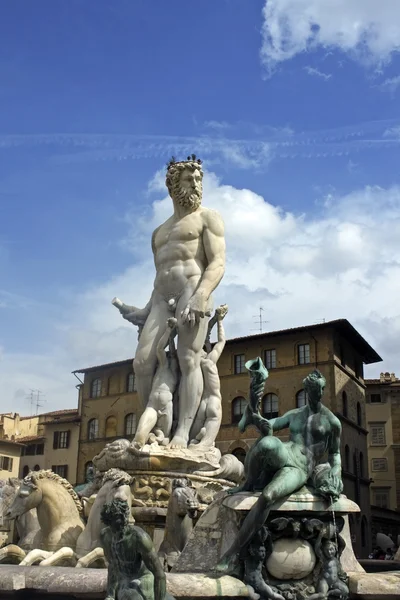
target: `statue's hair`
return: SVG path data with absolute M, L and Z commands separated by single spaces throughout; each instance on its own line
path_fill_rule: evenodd
M 76 506 L 77 510 L 81 513 L 83 509 L 79 497 L 74 490 L 72 486 L 68 481 L 57 474 L 50 470 L 31 471 L 22 481 L 23 485 L 32 488 L 36 485 L 37 480 L 45 479 L 53 481 L 56 483 L 60 484 L 65 488 L 72 498 Z
M 324 388 L 326 385 L 326 379 L 318 369 L 316 369 L 306 377 L 303 381 L 303 385 L 305 388 L 310 384 L 320 382 L 321 387 Z
M 201 162 L 194 161 L 190 160 L 192 161 L 171 162 L 168 167 L 166 177 L 166 185 L 171 196 L 175 195 L 179 192 L 180 186 L 180 175 L 185 169 L 189 169 L 193 171 L 198 170 L 203 178 L 203 171 L 201 166 Z
M 117 516 L 123 516 L 126 523 L 129 519 L 130 513 L 129 505 L 125 500 L 119 499 L 115 499 L 110 502 L 104 504 L 101 510 L 101 520 L 107 527 L 114 521 Z
M 120 479 L 122 484 L 130 485 L 132 482 L 132 478 L 129 474 L 122 470 L 117 468 L 110 468 L 104 475 L 102 481 L 102 485 L 109 481 L 116 481 Z

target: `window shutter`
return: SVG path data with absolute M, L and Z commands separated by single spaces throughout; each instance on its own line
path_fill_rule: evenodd
M 70 435 L 71 433 L 69 429 L 67 432 L 66 444 L 66 448 L 69 448 L 70 442 Z
M 57 449 L 58 447 L 59 433 L 57 430 L 55 433 L 54 431 L 53 444 L 53 449 Z
M 13 466 L 13 458 L 10 458 L 9 461 L 9 467 L 8 469 L 11 473 Z

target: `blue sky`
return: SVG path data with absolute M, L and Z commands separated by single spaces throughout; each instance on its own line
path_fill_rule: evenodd
M 133 356 L 136 333 L 119 319 L 109 301 L 115 294 L 132 303 L 146 302 L 153 278 L 149 248 L 151 230 L 170 210 L 160 170 L 171 155 L 183 156 L 196 151 L 206 161 L 205 204 L 220 209 L 227 226 L 228 270 L 218 298 L 232 305 L 227 327 L 229 335 L 250 334 L 259 305 L 264 307 L 269 329 L 315 322 L 323 318 L 347 317 L 383 356 L 385 362 L 369 371 L 394 370 L 399 363 L 400 312 L 398 308 L 400 245 L 400 53 L 400 6 L 396 0 L 275 0 L 206 0 L 200 5 L 186 2 L 50 0 L 18 0 L 3 7 L 0 25 L 0 350 L 0 381 L 3 391 L 2 411 L 30 409 L 25 397 L 31 387 L 44 391 L 48 410 L 77 403 L 71 369 Z M 241 227 L 244 218 L 250 218 L 252 225 Z

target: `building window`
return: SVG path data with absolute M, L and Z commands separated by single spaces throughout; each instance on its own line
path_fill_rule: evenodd
M 0 470 L 9 471 L 11 472 L 13 467 L 13 458 L 12 458 L 5 456 L 0 456 Z
M 262 402 L 262 412 L 264 417 L 268 419 L 276 418 L 278 415 L 278 404 L 279 402 L 277 394 L 269 393 L 263 397 Z
M 276 368 L 276 349 L 270 349 L 265 351 L 265 365 L 267 369 L 271 369 Z
M 112 437 L 116 437 L 117 435 L 117 420 L 115 416 L 109 416 L 106 420 L 106 424 L 105 437 L 107 438 Z
M 357 402 L 357 422 L 358 426 L 362 427 L 362 411 L 360 402 Z
M 244 449 L 240 448 L 236 448 L 230 453 L 232 454 L 241 462 L 244 464 L 246 453 Z
M 343 416 L 347 418 L 348 416 L 348 408 L 347 395 L 345 391 L 343 391 L 342 394 L 342 412 Z
M 342 367 L 346 365 L 345 358 L 344 350 L 342 345 L 340 345 L 339 348 L 339 356 Z
M 133 372 L 128 374 L 126 382 L 126 391 L 129 393 L 135 392 L 136 391 L 136 387 L 135 376 Z
M 234 373 L 236 374 L 240 374 L 245 372 L 245 356 L 244 354 L 234 355 Z
M 382 402 L 381 395 L 380 393 L 375 393 L 370 395 L 370 403 L 380 403 Z
M 300 390 L 296 395 L 296 407 L 299 408 L 300 408 L 306 405 L 308 400 L 308 396 L 306 391 L 303 389 L 304 390 Z
M 35 455 L 36 451 L 36 444 L 31 444 L 25 447 L 24 455 L 31 456 Z
M 43 455 L 44 453 L 44 443 L 41 443 L 36 445 L 36 449 L 35 454 L 38 455 Z
M 29 466 L 27 465 L 25 465 L 22 472 L 22 477 L 24 478 L 28 475 L 29 471 Z
M 373 504 L 376 506 L 383 508 L 389 508 L 389 496 L 390 488 L 373 488 Z
M 56 431 L 54 432 L 53 441 L 53 449 L 66 449 L 69 447 L 70 439 L 70 431 Z
M 363 363 L 358 360 L 356 360 L 355 363 L 355 374 L 358 379 L 363 378 Z
M 345 469 L 348 473 L 350 470 L 350 450 L 348 445 L 346 443 L 345 450 Z
M 91 398 L 96 398 L 101 396 L 101 389 L 102 387 L 100 378 L 97 378 L 93 380 L 91 384 Z
M 95 419 L 90 419 L 88 423 L 88 440 L 94 440 L 98 438 L 99 430 L 99 426 L 98 419 L 93 418 Z
M 385 429 L 385 423 L 371 423 L 370 425 L 371 445 L 378 446 L 386 446 Z
M 52 471 L 61 477 L 65 479 L 67 479 L 68 471 L 68 465 L 53 465 L 51 469 Z
M 388 471 L 388 467 L 387 460 L 386 458 L 373 458 L 371 461 L 371 469 L 373 472 L 382 471 Z
M 131 436 L 135 434 L 136 430 L 136 414 L 132 413 L 130 413 L 125 416 L 125 424 L 124 431 L 126 436 Z
M 361 522 L 361 543 L 364 548 L 367 546 L 367 536 L 368 524 L 367 520 L 365 516 L 363 516 Z
M 299 344 L 298 347 L 298 364 L 309 364 L 310 362 L 310 345 L 308 344 Z
M 243 397 L 236 397 L 232 402 L 232 423 L 238 423 L 240 420 L 244 412 L 247 405 L 247 400 Z
M 364 476 L 364 459 L 363 454 L 364 453 L 360 452 L 359 457 L 359 464 L 360 478 L 363 478 Z

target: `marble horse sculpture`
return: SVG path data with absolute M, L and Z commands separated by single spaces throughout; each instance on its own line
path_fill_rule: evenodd
M 162 562 L 166 571 L 170 570 L 175 564 L 186 543 L 193 528 L 193 521 L 197 516 L 199 508 L 199 503 L 196 490 L 193 487 L 190 480 L 182 478 L 173 480 L 172 485 L 172 492 L 168 504 L 166 519 L 166 524 L 164 538 L 159 550 L 158 555 Z
M 29 551 L 36 547 L 40 528 L 37 515 L 37 510 L 33 508 L 15 519 L 15 525 L 17 536 L 17 543 L 20 548 L 25 551 Z M 0 488 L 0 516 L 3 521 L 7 512 L 11 506 L 17 494 L 22 481 L 15 478 L 9 478 L 3 481 L 3 484 Z
M 107 581 L 106 600 L 169 600 L 173 597 L 166 592 L 166 577 L 160 561 L 155 550 L 151 539 L 144 530 L 130 523 L 130 511 L 127 502 L 120 499 L 116 499 L 109 503 L 105 504 L 101 512 L 101 517 L 105 527 L 102 531 L 101 538 L 104 551 L 108 564 L 108 576 Z
M 80 535 L 76 544 L 76 554 L 78 559 L 77 567 L 84 567 L 89 566 L 92 562 L 97 560 L 101 562 L 104 556 L 101 544 L 100 536 L 103 525 L 101 521 L 101 511 L 104 505 L 117 498 L 125 501 L 131 511 L 132 501 L 131 487 L 133 480 L 128 474 L 121 470 L 117 469 L 111 469 L 104 474 L 101 486 L 91 509 L 85 529 Z
M 322 404 L 322 397 L 326 382 L 322 374 L 316 370 L 303 380 L 303 384 L 308 396 L 308 402 L 305 406 L 290 411 L 279 417 L 269 420 L 261 416 L 259 408 L 266 378 L 268 374 L 260 358 L 245 363 L 251 377 L 250 399 L 238 427 L 242 432 L 250 425 L 257 426 L 260 436 L 250 449 L 245 461 L 245 481 L 240 487 L 229 490 L 229 494 L 241 491 L 253 492 L 261 491 L 259 498 L 247 515 L 235 540 L 222 557 L 216 570 L 221 573 L 233 573 L 237 568 L 240 551 L 249 544 L 256 532 L 266 521 L 272 505 L 277 501 L 297 491 L 308 482 L 312 482 L 315 493 L 330 499 L 337 499 L 342 491 L 340 446 L 341 426 L 340 422 L 327 407 Z M 289 428 L 289 441 L 285 442 L 273 436 L 273 431 L 280 431 Z M 319 464 L 326 452 L 328 456 L 328 463 Z
M 45 551 L 54 552 L 65 546 L 75 550 L 77 540 L 84 528 L 84 524 L 81 519 L 82 506 L 72 487 L 66 480 L 49 470 L 41 470 L 27 475 L 22 481 L 17 494 L 5 516 L 10 519 L 18 518 L 32 509 L 36 509 L 40 530 L 37 542 L 37 547 Z

